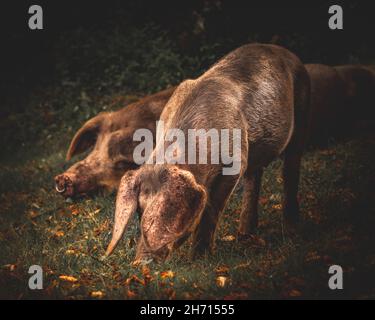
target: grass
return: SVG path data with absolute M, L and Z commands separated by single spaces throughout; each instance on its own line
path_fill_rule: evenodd
M 282 227 L 281 201 L 282 195 L 281 160 L 273 162 L 265 172 L 260 200 L 260 227 L 253 239 L 238 243 L 235 238 L 241 204 L 239 187 L 221 218 L 216 241 L 217 247 L 214 254 L 195 261 L 189 259 L 190 242 L 175 252 L 169 261 L 137 268 L 131 266 L 139 231 L 136 218 L 112 256 L 103 262 L 99 260 L 110 240 L 114 208 L 114 194 L 105 194 L 72 202 L 66 201 L 53 191 L 53 176 L 68 167 L 63 158 L 70 138 L 78 125 L 78 121 L 69 130 L 64 122 L 52 122 L 36 133 L 34 141 L 26 141 L 2 158 L 0 165 L 0 200 L 0 294 L 1 298 L 38 299 L 98 299 L 180 299 L 319 298 L 375 298 L 374 274 L 375 256 L 373 227 L 375 223 L 373 180 L 375 166 L 373 156 L 375 140 L 372 135 L 333 145 L 321 150 L 311 150 L 304 156 L 300 188 L 302 220 L 299 232 L 294 236 L 286 235 Z M 339 292 L 328 290 L 328 267 L 334 263 L 344 268 L 344 290 Z M 27 286 L 29 276 L 28 269 L 33 264 L 41 265 L 44 271 L 44 290 L 29 290 Z M 17 119 L 23 114 L 4 119 L 2 125 L 17 126 Z M 112 97 L 103 97 L 96 105 L 107 106 Z M 83 95 L 79 94 L 72 100 L 70 95 L 66 101 L 81 103 Z M 132 100 L 134 96 L 124 96 L 120 103 Z M 92 115 L 82 114 L 81 119 Z
M 375 232 L 374 178 L 375 166 L 375 136 L 369 135 L 308 152 L 304 155 L 300 187 L 300 198 L 302 219 L 299 232 L 293 236 L 285 234 L 282 225 L 282 195 L 281 160 L 273 162 L 265 171 L 260 199 L 260 225 L 256 235 L 248 241 L 238 243 L 235 238 L 241 205 L 241 185 L 237 190 L 220 220 L 214 254 L 194 261 L 189 260 L 189 242 L 175 252 L 169 261 L 142 268 L 131 267 L 139 231 L 136 218 L 112 256 L 102 263 L 100 259 L 110 239 L 114 213 L 114 194 L 104 194 L 71 202 L 65 200 L 54 191 L 53 177 L 67 168 L 72 162 L 66 164 L 64 157 L 71 138 L 84 121 L 103 110 L 117 109 L 132 101 L 142 94 L 155 91 L 200 73 L 217 58 L 222 46 L 203 46 L 197 56 L 185 56 L 173 46 L 173 41 L 153 27 L 140 31 L 136 29 L 130 32 L 99 32 L 95 39 L 80 31 L 61 40 L 54 53 L 56 57 L 55 80 L 41 88 L 35 87 L 29 96 L 19 95 L 11 99 L 8 105 L 3 105 L 0 129 L 0 298 L 35 299 L 192 299 L 341 298 L 375 298 Z M 344 268 L 344 290 L 332 291 L 328 289 L 328 267 L 334 263 Z M 44 273 L 44 290 L 28 290 L 29 267 L 35 264 L 42 266 Z M 18 103 L 20 97 L 25 103 Z

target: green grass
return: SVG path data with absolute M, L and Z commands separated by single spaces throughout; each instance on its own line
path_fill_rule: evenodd
M 300 185 L 301 219 L 300 231 L 292 237 L 283 231 L 281 207 L 282 197 L 281 160 L 273 162 L 265 172 L 260 200 L 260 225 L 255 237 L 245 242 L 236 242 L 235 237 L 239 218 L 241 185 L 220 220 L 214 254 L 194 261 L 189 260 L 189 242 L 175 252 L 170 260 L 161 264 L 152 264 L 145 268 L 131 267 L 139 231 L 136 219 L 111 257 L 102 263 L 100 259 L 110 239 L 113 220 L 114 194 L 105 194 L 68 203 L 54 191 L 53 177 L 67 168 L 72 162 L 66 164 L 64 157 L 71 138 L 84 121 L 101 111 L 120 108 L 142 94 L 153 92 L 198 74 L 217 59 L 223 45 L 202 47 L 197 55 L 187 56 L 175 48 L 171 39 L 156 28 L 151 26 L 143 30 L 134 29 L 128 32 L 98 32 L 98 41 L 79 31 L 62 38 L 54 53 L 56 57 L 56 75 L 47 86 L 33 89 L 25 99 L 26 104 L 20 106 L 15 97 L 10 105 L 1 105 L 3 115 L 0 122 L 0 298 L 114 299 L 171 298 L 191 299 L 196 298 L 240 299 L 263 298 L 375 298 L 374 270 L 375 266 L 374 158 L 375 136 L 367 136 L 305 153 Z M 344 268 L 344 290 L 337 292 L 328 290 L 328 266 L 338 264 Z M 44 272 L 44 290 L 28 290 L 28 268 L 35 264 L 42 265 Z
M 0 296 L 4 298 L 42 298 L 75 299 L 98 298 L 116 299 L 223 298 L 231 299 L 304 297 L 309 298 L 375 298 L 375 288 L 371 283 L 375 262 L 374 236 L 373 227 L 375 223 L 373 180 L 375 166 L 372 155 L 375 145 L 375 137 L 366 137 L 331 146 L 322 150 L 308 151 L 304 157 L 300 189 L 302 220 L 299 233 L 291 237 L 284 233 L 280 206 L 282 198 L 281 160 L 274 161 L 265 172 L 260 200 L 260 226 L 254 239 L 238 243 L 234 238 L 239 218 L 241 186 L 236 192 L 221 219 L 216 239 L 217 248 L 214 254 L 194 261 L 189 260 L 189 242 L 173 254 L 170 260 L 161 264 L 151 264 L 146 268 L 131 266 L 139 231 L 136 218 L 112 256 L 103 262 L 99 260 L 110 240 L 114 207 L 114 194 L 106 194 L 79 200 L 73 203 L 67 202 L 53 191 L 53 176 L 65 169 L 64 154 L 74 129 L 65 134 L 54 134 L 50 130 L 61 133 L 66 124 L 62 124 L 46 128 L 48 134 L 37 135 L 36 142 L 27 143 L 2 159 L 0 166 L 0 200 Z M 340 292 L 328 290 L 328 266 L 339 263 L 344 269 L 344 290 Z M 42 265 L 44 272 L 44 290 L 34 291 L 28 289 L 28 267 L 34 264 Z M 59 276 L 70 276 L 76 278 L 75 282 L 67 281 Z M 217 285 L 220 279 L 225 281 L 223 286 Z

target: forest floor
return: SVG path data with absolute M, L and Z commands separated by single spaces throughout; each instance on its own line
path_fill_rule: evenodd
M 303 159 L 300 189 L 300 199 L 302 220 L 297 234 L 293 236 L 285 234 L 282 225 L 282 191 L 281 160 L 274 161 L 265 171 L 260 199 L 260 226 L 254 238 L 241 242 L 235 240 L 241 205 L 241 185 L 237 190 L 221 218 L 216 238 L 215 254 L 193 261 L 189 257 L 190 241 L 176 251 L 168 262 L 140 267 L 131 266 L 139 231 L 136 218 L 111 257 L 103 262 L 99 259 L 103 254 L 111 236 L 114 207 L 114 194 L 104 194 L 67 202 L 53 190 L 53 177 L 69 166 L 64 159 L 70 139 L 84 119 L 92 116 L 101 109 L 114 109 L 134 99 L 135 96 L 107 97 L 97 102 L 82 92 L 75 98 L 79 108 L 72 107 L 69 116 L 61 116 L 62 109 L 48 106 L 55 103 L 67 104 L 70 98 L 54 92 L 45 92 L 33 97 L 30 108 L 22 112 L 6 116 L 1 119 L 0 128 L 9 135 L 3 136 L 2 141 L 12 141 L 3 146 L 0 164 L 0 298 L 35 299 L 236 299 L 301 298 L 375 298 L 375 213 L 374 162 L 375 137 L 370 135 L 335 144 L 331 143 L 325 148 L 307 151 Z M 31 265 L 41 265 L 44 272 L 43 290 L 28 290 L 28 270 Z M 344 271 L 344 289 L 332 291 L 328 287 L 330 265 L 340 265 Z M 100 105 L 99 109 L 86 112 L 91 104 Z

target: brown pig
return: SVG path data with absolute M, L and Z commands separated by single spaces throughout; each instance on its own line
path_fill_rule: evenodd
M 127 170 L 134 169 L 138 167 L 133 160 L 133 152 L 134 148 L 137 144 L 133 139 L 133 134 L 137 129 L 142 128 L 148 129 L 154 132 L 156 122 L 159 118 L 164 107 L 174 91 L 176 87 L 173 87 L 144 98 L 137 102 L 133 103 L 126 107 L 114 112 L 104 112 L 87 121 L 78 131 L 75 135 L 72 140 L 66 156 L 67 160 L 74 156 L 87 150 L 92 147 L 94 148 L 85 159 L 76 163 L 65 172 L 55 177 L 56 189 L 59 193 L 65 197 L 70 197 L 94 191 L 100 188 L 104 188 L 113 189 L 117 187 L 122 176 Z
M 320 64 L 307 64 L 305 66 L 309 74 L 311 82 L 311 122 L 309 140 L 310 144 L 320 144 L 326 142 L 331 135 L 335 137 L 352 136 L 358 129 L 358 124 L 365 122 L 370 125 L 375 120 L 373 116 L 375 105 L 375 66 L 353 65 L 346 65 L 333 67 Z
M 345 65 L 334 67 L 344 82 L 345 86 L 345 93 L 346 105 L 348 116 L 352 121 L 352 123 L 356 124 L 360 122 L 370 122 L 375 120 L 374 116 L 375 102 L 375 66 L 365 65 Z
M 297 57 L 286 49 L 273 45 L 252 44 L 241 47 L 228 54 L 197 79 L 185 81 L 179 85 L 164 109 L 160 118 L 164 123 L 164 135 L 171 129 L 180 129 L 188 137 L 190 129 L 204 130 L 230 130 L 239 129 L 241 136 L 240 143 L 236 145 L 234 135 L 227 140 L 220 136 L 220 148 L 231 150 L 232 156 L 239 150 L 239 157 L 233 158 L 232 167 L 239 166 L 239 170 L 229 174 L 223 174 L 229 165 L 222 160 L 218 163 L 202 162 L 195 164 L 179 162 L 171 163 L 145 164 L 137 170 L 128 171 L 121 180 L 116 202 L 115 220 L 112 238 L 106 252 L 106 257 L 111 253 L 122 236 L 131 216 L 137 211 L 141 214 L 141 235 L 137 249 L 136 262 L 147 261 L 151 259 L 162 260 L 166 259 L 172 250 L 180 245 L 193 232 L 193 257 L 208 252 L 213 248 L 215 231 L 219 215 L 224 209 L 232 193 L 240 178 L 244 179 L 243 201 L 239 231 L 241 235 L 249 235 L 257 225 L 257 206 L 261 177 L 264 167 L 281 154 L 285 154 L 284 171 L 285 194 L 284 207 L 284 218 L 288 225 L 294 225 L 298 221 L 299 209 L 297 198 L 300 162 L 306 137 L 310 92 L 308 75 L 303 65 Z M 169 139 L 158 139 L 151 158 L 155 159 L 160 151 L 172 145 Z M 172 154 L 179 154 L 185 157 L 183 150 L 187 150 L 190 142 L 186 141 L 182 144 L 178 144 Z M 207 160 L 216 154 L 212 138 L 208 145 Z M 195 138 L 191 143 L 198 147 L 199 141 Z
M 319 64 L 306 64 L 305 66 L 310 77 L 311 85 L 311 110 L 310 129 L 308 141 L 312 144 L 320 144 L 326 142 L 330 136 L 336 135 L 339 131 L 340 133 L 348 120 L 346 116 L 345 103 L 345 83 L 338 73 L 336 69 L 330 66 Z

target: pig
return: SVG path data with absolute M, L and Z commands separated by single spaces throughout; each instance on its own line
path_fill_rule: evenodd
M 172 87 L 165 90 L 142 99 L 126 107 L 114 112 L 103 112 L 89 120 L 82 126 L 74 136 L 67 152 L 66 159 L 69 160 L 74 156 L 83 152 L 93 147 L 92 151 L 88 155 L 85 159 L 74 164 L 65 172 L 55 177 L 55 188 L 58 193 L 65 197 L 71 197 L 94 192 L 99 189 L 103 188 L 111 190 L 116 189 L 123 174 L 128 170 L 137 168 L 138 166 L 133 160 L 133 151 L 136 144 L 133 140 L 133 133 L 139 128 L 146 128 L 155 132 L 155 122 L 159 117 L 165 105 L 174 91 L 176 87 Z
M 358 130 L 357 124 L 365 121 L 369 123 L 374 120 L 372 116 L 372 110 L 375 106 L 375 69 L 373 66 L 353 65 L 346 65 L 333 67 L 320 64 L 307 64 L 305 66 L 310 77 L 311 85 L 311 112 L 310 129 L 308 141 L 312 145 L 321 145 L 326 143 L 329 137 L 341 138 L 351 136 Z
M 261 179 L 263 168 L 280 155 L 285 155 L 283 174 L 285 190 L 284 205 L 284 221 L 291 231 L 295 230 L 299 216 L 299 206 L 297 198 L 300 164 L 307 135 L 309 116 L 310 82 L 306 69 L 299 59 L 293 53 L 279 46 L 262 44 L 249 44 L 236 49 L 220 60 L 201 76 L 194 80 L 186 80 L 178 86 L 162 112 L 160 120 L 164 122 L 165 133 L 167 129 L 180 128 L 186 135 L 189 129 L 226 129 L 239 128 L 241 132 L 240 153 L 240 169 L 238 173 L 230 175 L 223 175 L 224 164 L 201 163 L 193 164 L 172 163 L 144 164 L 139 169 L 127 171 L 121 179 L 116 200 L 115 215 L 112 238 L 103 258 L 110 255 L 120 240 L 132 216 L 138 211 L 141 219 L 141 232 L 134 263 L 143 263 L 150 260 L 163 261 L 193 233 L 192 254 L 193 258 L 212 252 L 214 245 L 214 237 L 219 215 L 224 210 L 229 199 L 238 182 L 242 177 L 244 186 L 242 211 L 240 217 L 239 234 L 242 238 L 251 235 L 258 223 L 257 206 Z M 158 139 L 150 158 L 154 159 L 160 150 L 172 144 L 168 139 Z M 229 147 L 233 153 L 234 142 L 231 138 Z M 208 160 L 213 145 L 208 148 Z
M 345 106 L 348 116 L 355 125 L 351 127 L 356 131 L 356 124 L 363 122 L 370 122 L 375 120 L 373 111 L 375 107 L 375 66 L 371 65 L 343 65 L 341 66 L 335 66 L 335 69 L 343 80 L 345 84 Z
M 345 83 L 335 68 L 321 64 L 306 64 L 305 67 L 310 77 L 311 85 L 311 108 L 310 113 L 311 117 L 310 122 L 310 128 L 308 138 L 308 143 L 315 146 L 323 144 L 327 142 L 329 137 L 336 135 L 344 128 L 348 121 L 345 109 Z

